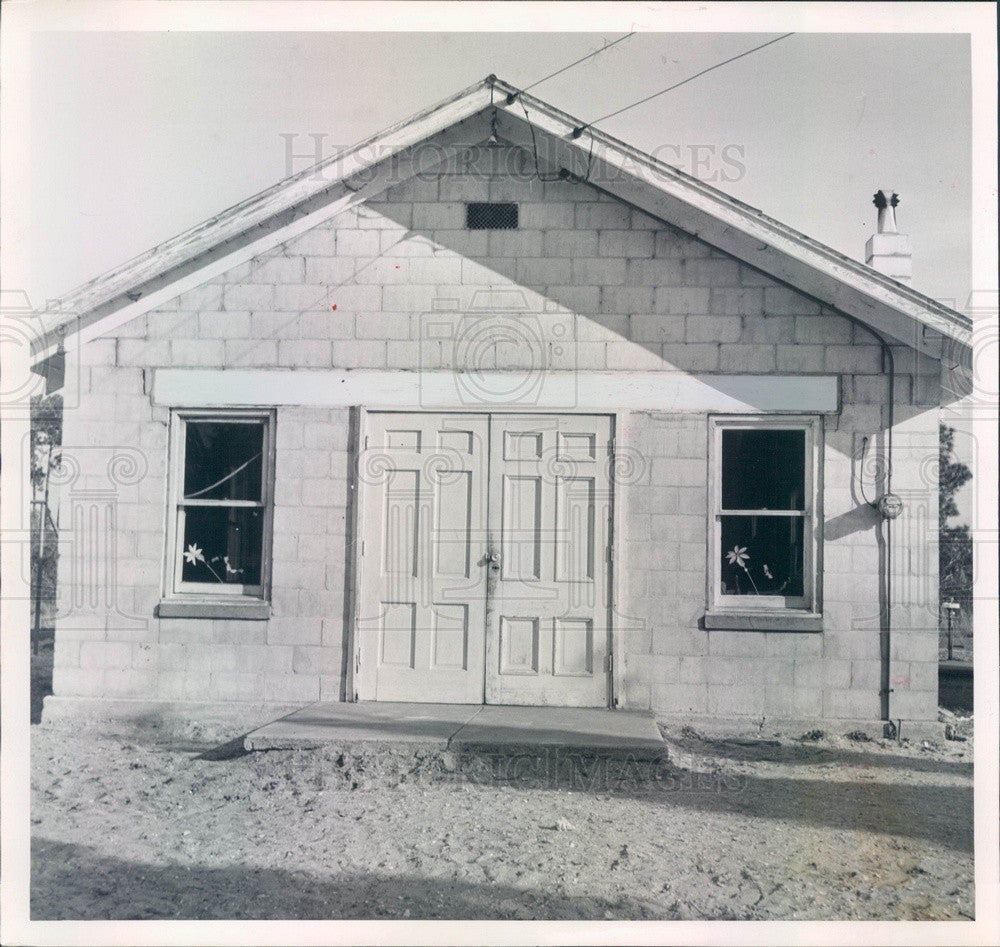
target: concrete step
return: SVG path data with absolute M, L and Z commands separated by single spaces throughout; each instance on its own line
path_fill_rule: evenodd
M 342 703 L 320 702 L 296 711 L 249 733 L 243 743 L 247 750 L 319 749 L 340 745 L 378 744 L 480 756 L 545 756 L 553 760 L 557 755 L 642 760 L 666 759 L 667 749 L 652 714 L 591 708 L 539 707 L 398 703 Z

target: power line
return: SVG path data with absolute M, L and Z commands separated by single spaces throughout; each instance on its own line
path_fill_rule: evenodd
M 525 87 L 522 91 L 527 91 L 534 87 L 547 81 L 577 65 L 607 50 L 634 35 L 636 31 L 632 31 L 607 44 L 593 51 L 564 67 Z
M 795 34 L 787 33 L 774 39 L 715 64 L 664 89 L 650 95 L 593 121 L 574 129 L 573 137 L 579 137 L 583 130 L 629 110 L 688 83 L 705 74 L 778 42 Z
M 509 93 L 506 97 L 506 105 L 512 105 L 522 93 L 539 85 L 557 76 L 579 64 L 607 50 L 634 35 L 636 31 L 632 31 L 605 45 L 591 52 L 577 60 L 542 78 L 525 87 Z
M 506 98 L 506 103 L 510 105 L 517 101 L 521 94 L 559 75 L 635 35 L 635 31 L 631 31 L 593 51 L 573 62 L 521 89 L 509 93 Z M 561 174 L 543 175 L 539 168 L 538 150 L 534 127 L 529 118 L 527 110 L 522 99 L 521 106 L 525 116 L 526 123 L 531 133 L 536 177 L 541 181 L 549 180 L 553 181 L 562 179 Z M 593 136 L 591 136 L 591 147 L 588 159 L 587 174 L 588 179 L 593 155 Z M 491 85 L 491 103 L 493 98 Z M 496 113 L 494 108 L 494 122 Z

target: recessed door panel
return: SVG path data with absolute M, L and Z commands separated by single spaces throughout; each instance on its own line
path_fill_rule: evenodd
M 499 673 L 509 675 L 537 675 L 539 668 L 539 619 L 535 617 L 516 617 L 500 616 L 500 664 Z
M 468 578 L 471 573 L 471 558 L 473 507 L 473 471 L 469 470 L 454 471 L 439 471 L 433 476 L 435 495 L 435 534 L 433 538 L 433 547 L 436 558 L 436 572 L 438 576 Z
M 465 604 L 457 604 L 435 603 L 433 608 L 434 620 L 432 651 L 432 667 L 438 669 L 455 669 L 466 670 L 468 666 L 468 652 L 469 630 L 468 624 L 469 606 Z
M 415 603 L 383 602 L 382 607 L 380 662 L 382 666 L 389 666 L 413 668 L 415 656 L 416 608 Z
M 419 470 L 394 469 L 386 473 L 383 506 L 383 541 L 384 571 L 388 574 L 415 576 L 417 567 L 419 535 L 420 493 Z
M 536 580 L 540 578 L 542 536 L 541 523 L 541 506 L 543 497 L 542 480 L 540 476 L 508 476 L 503 476 L 500 543 L 502 576 L 508 580 Z
M 555 618 L 553 644 L 553 674 L 560 676 L 590 676 L 593 672 L 593 620 L 589 618 L 567 618 Z
M 555 477 L 556 515 L 554 541 L 556 552 L 556 581 L 593 583 L 595 576 L 595 551 L 596 486 L 594 477 Z

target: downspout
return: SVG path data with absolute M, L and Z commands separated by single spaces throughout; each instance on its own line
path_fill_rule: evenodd
M 874 505 L 881 515 L 884 525 L 884 537 L 879 529 L 878 544 L 883 547 L 885 596 L 880 611 L 880 702 L 881 721 L 891 722 L 890 708 L 891 680 L 890 672 L 892 617 L 892 521 L 901 511 L 901 504 L 892 491 L 892 453 L 894 418 L 894 357 L 891 346 L 882 335 L 852 315 L 837 310 L 840 315 L 867 331 L 878 341 L 882 352 L 882 369 L 887 375 L 887 420 L 885 489 Z

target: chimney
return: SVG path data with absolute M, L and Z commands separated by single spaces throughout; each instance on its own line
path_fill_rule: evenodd
M 878 209 L 877 224 L 877 232 L 867 240 L 865 259 L 866 264 L 881 273 L 900 282 L 910 284 L 912 276 L 912 261 L 909 237 L 897 232 L 895 209 L 899 202 L 899 196 L 889 189 L 888 193 L 892 196 L 886 197 L 886 191 L 880 189 L 875 193 L 873 202 Z

